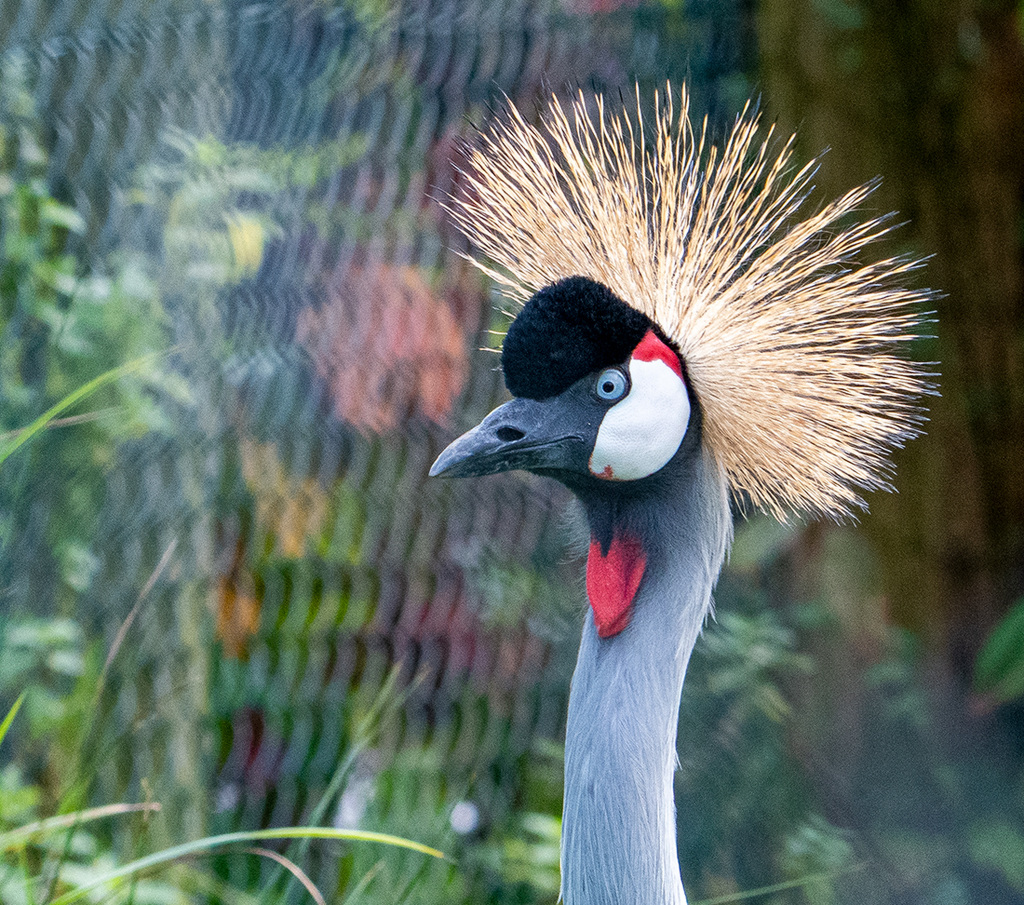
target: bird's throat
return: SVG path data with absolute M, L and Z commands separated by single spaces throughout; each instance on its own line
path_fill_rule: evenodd
M 589 549 L 586 576 L 587 592 L 599 638 L 607 639 L 621 632 L 629 622 L 632 604 L 644 574 L 647 557 L 641 541 L 630 534 L 615 532 L 607 545 L 603 545 L 597 538 L 592 537 Z

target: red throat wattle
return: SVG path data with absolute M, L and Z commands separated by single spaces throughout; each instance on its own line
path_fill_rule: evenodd
M 632 603 L 643 576 L 646 563 L 646 554 L 640 541 L 629 535 L 615 534 L 606 553 L 602 553 L 601 544 L 593 538 L 589 548 L 586 577 L 587 591 L 599 637 L 609 638 L 621 632 L 629 622 Z

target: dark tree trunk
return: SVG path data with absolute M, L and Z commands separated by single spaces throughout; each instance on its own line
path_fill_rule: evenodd
M 891 0 L 760 0 L 759 13 L 765 107 L 785 130 L 799 129 L 801 154 L 808 157 L 829 146 L 819 182 L 829 196 L 881 174 L 884 180 L 875 203 L 909 221 L 884 250 L 933 256 L 921 281 L 945 294 L 936 301 L 936 339 L 920 352 L 940 361 L 942 397 L 933 401 L 927 438 L 913 443 L 898 459 L 898 495 L 874 495 L 864 528 L 880 556 L 891 618 L 920 634 L 934 657 L 956 675 L 967 676 L 982 640 L 1024 586 L 1024 198 L 1024 45 L 1016 2 L 982 0 L 895 2 Z

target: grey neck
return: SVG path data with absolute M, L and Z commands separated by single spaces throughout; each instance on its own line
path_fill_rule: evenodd
M 567 731 L 561 863 L 563 900 L 569 905 L 686 905 L 678 863 L 673 777 L 677 765 L 676 742 L 679 705 L 687 662 L 711 605 L 711 593 L 732 536 L 725 480 L 707 456 L 697 455 L 684 481 L 660 495 L 618 506 L 617 522 L 643 540 L 648 562 L 626 629 L 609 639 L 600 639 L 588 610 L 570 695 Z

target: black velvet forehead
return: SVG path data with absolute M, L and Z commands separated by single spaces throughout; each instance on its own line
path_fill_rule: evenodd
M 502 364 L 506 386 L 513 396 L 537 399 L 545 399 L 559 394 L 585 375 L 601 368 L 624 363 L 650 328 L 664 338 L 650 319 L 623 301 L 604 285 L 582 276 L 571 276 L 541 289 L 529 300 L 509 328 L 502 347 Z

